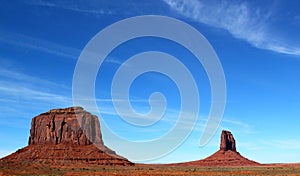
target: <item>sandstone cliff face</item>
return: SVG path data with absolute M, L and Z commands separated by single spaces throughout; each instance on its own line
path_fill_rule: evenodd
M 69 107 L 71 108 L 59 109 L 54 109 L 36 116 L 32 120 L 28 145 L 12 154 L 1 159 L 0 160 L 0 166 L 10 167 L 11 166 L 46 167 L 76 167 L 87 166 L 110 165 L 134 165 L 130 161 L 118 155 L 113 151 L 104 145 L 100 129 L 100 125 L 97 116 L 91 114 L 80 107 Z
M 70 107 L 72 108 L 60 109 L 54 109 L 47 112 L 39 115 L 33 118 L 31 125 L 29 141 L 29 145 L 40 144 L 69 144 L 88 145 L 93 143 L 96 144 L 103 144 L 102 138 L 100 130 L 100 125 L 97 117 L 84 110 L 80 107 Z
M 223 130 L 221 136 L 220 150 L 224 151 L 228 151 L 229 150 L 237 152 L 236 151 L 236 145 L 235 140 L 233 136 L 230 131 Z

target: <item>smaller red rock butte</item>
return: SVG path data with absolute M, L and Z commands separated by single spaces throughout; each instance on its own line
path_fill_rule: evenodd
M 235 140 L 233 136 L 230 131 L 223 130 L 221 136 L 220 150 L 224 151 L 228 151 L 229 150 L 237 152 L 236 151 L 236 147 Z
M 223 130 L 221 136 L 220 149 L 216 152 L 210 156 L 204 159 L 200 160 L 182 163 L 174 164 L 170 164 L 173 165 L 196 166 L 257 166 L 262 165 L 254 161 L 248 159 L 244 157 L 238 152 L 236 150 L 236 143 L 234 138 L 231 132 L 229 131 Z

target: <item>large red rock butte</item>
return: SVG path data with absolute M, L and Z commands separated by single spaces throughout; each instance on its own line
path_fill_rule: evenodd
M 32 119 L 29 139 L 28 146 L 19 150 L 12 154 L 0 160 L 0 165 L 7 165 L 11 166 L 15 165 L 26 166 L 42 166 L 47 165 L 47 167 L 58 166 L 68 166 L 93 165 L 134 165 L 130 161 L 118 155 L 113 151 L 104 145 L 102 138 L 98 117 L 86 111 L 81 107 L 69 107 L 71 108 L 59 109 L 54 109 L 36 116 Z
M 195 166 L 257 166 L 262 165 L 254 161 L 248 159 L 242 156 L 236 149 L 236 143 L 234 138 L 230 131 L 223 130 L 221 136 L 221 138 L 220 149 L 216 152 L 210 156 L 204 159 L 200 160 L 176 164 L 176 165 Z

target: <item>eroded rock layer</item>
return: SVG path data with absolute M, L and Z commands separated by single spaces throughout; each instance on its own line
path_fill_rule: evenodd
M 236 145 L 235 140 L 233 136 L 230 131 L 223 130 L 221 136 L 220 150 L 225 151 L 231 150 L 232 151 L 236 151 Z
M 60 109 L 54 109 L 47 112 L 39 115 L 33 118 L 31 125 L 29 141 L 29 145 L 40 144 L 69 144 L 88 145 L 93 143 L 96 144 L 103 144 L 98 117 L 84 110 L 80 107 L 70 107 L 72 108 Z
M 86 111 L 80 107 L 69 107 L 71 108 L 59 109 L 54 109 L 36 116 L 32 120 L 29 139 L 28 146 L 19 150 L 12 154 L 0 160 L 0 166 L 6 165 L 10 166 L 15 165 L 41 166 L 45 165 L 53 167 L 58 166 L 78 166 L 84 164 L 87 166 L 92 165 L 134 165 L 130 161 L 118 155 L 113 151 L 104 145 L 102 138 L 98 117 Z

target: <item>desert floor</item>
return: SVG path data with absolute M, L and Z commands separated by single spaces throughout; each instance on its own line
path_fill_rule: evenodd
M 291 176 L 300 175 L 300 166 L 271 166 L 249 167 L 210 167 L 180 166 L 163 166 L 146 165 L 142 166 L 122 166 L 88 167 L 66 168 L 27 168 L 22 168 L 0 167 L 0 175 L 71 175 L 134 175 L 147 175 L 151 176 L 156 175 L 225 175 L 223 176 L 232 175 L 279 175 L 281 176 L 286 175 Z

